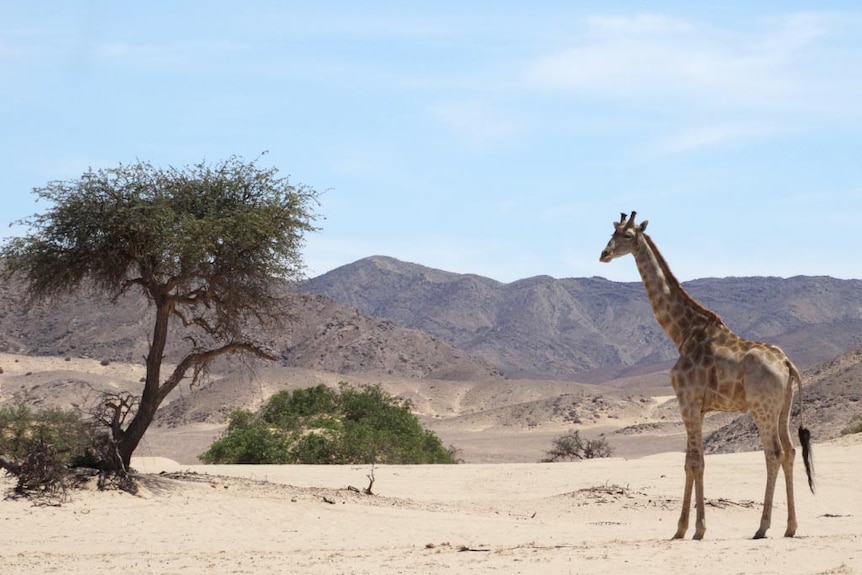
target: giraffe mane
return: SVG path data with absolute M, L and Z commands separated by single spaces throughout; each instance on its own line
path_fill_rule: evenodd
M 714 321 L 719 324 L 725 325 L 721 317 L 715 312 L 707 308 L 698 302 L 683 288 L 678 280 L 671 270 L 663 256 L 649 235 L 643 233 L 642 235 L 647 244 L 654 254 L 666 277 L 666 280 L 672 289 L 676 290 L 686 302 L 696 309 L 709 319 Z

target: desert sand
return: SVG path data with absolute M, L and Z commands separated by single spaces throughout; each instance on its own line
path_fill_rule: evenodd
M 786 509 L 783 482 L 779 479 L 772 527 L 766 540 L 750 539 L 758 525 L 765 478 L 762 452 L 706 456 L 707 531 L 705 541 L 669 540 L 675 529 L 683 483 L 683 453 L 667 452 L 634 459 L 611 458 L 570 463 L 465 464 L 445 466 L 376 466 L 371 496 L 363 493 L 372 469 L 367 466 L 221 466 L 183 465 L 158 456 L 134 460 L 142 488 L 137 495 L 116 491 L 78 490 L 61 506 L 40 506 L 23 499 L 0 501 L 0 571 L 4 574 L 63 573 L 67 575 L 105 573 L 144 574 L 203 573 L 235 574 L 526 573 L 578 574 L 611 573 L 862 574 L 862 440 L 857 434 L 814 446 L 818 494 L 809 493 L 799 458 L 794 472 L 799 525 L 796 538 L 783 538 Z M 7 477 L 0 485 L 6 492 L 12 483 Z
M 446 443 L 461 446 L 468 464 L 429 466 L 375 466 L 372 496 L 361 492 L 369 483 L 370 466 L 210 466 L 197 464 L 197 456 L 225 426 L 211 423 L 151 427 L 133 463 L 141 486 L 138 495 L 90 488 L 72 491 L 61 505 L 48 505 L 26 499 L 0 499 L 0 575 L 62 573 L 67 575 L 114 574 L 332 574 L 519 573 L 580 574 L 603 573 L 663 574 L 862 574 L 862 433 L 814 444 L 818 494 L 809 493 L 802 464 L 797 457 L 794 476 L 799 527 L 796 538 L 783 538 L 787 505 L 781 476 L 777 485 L 772 527 L 766 540 L 751 540 L 759 522 L 765 477 L 762 451 L 706 456 L 707 539 L 671 541 L 680 509 L 683 483 L 684 436 L 669 398 L 654 396 L 643 412 L 620 410 L 614 419 L 601 414 L 590 426 L 580 426 L 587 435 L 644 422 L 660 423 L 654 432 L 611 436 L 617 457 L 570 463 L 535 463 L 552 438 L 570 426 L 548 423 L 548 412 L 536 411 L 537 426 L 524 427 L 517 412 L 491 416 L 469 411 L 476 405 L 503 407 L 489 389 L 516 402 L 560 394 L 559 384 L 522 385 L 517 382 L 500 382 L 493 387 L 437 382 L 433 402 L 419 394 L 415 383 L 393 382 L 392 392 L 411 397 Z M 86 360 L 3 355 L 2 398 L 34 397 L 40 405 L 73 403 L 83 378 L 91 385 L 134 386 L 138 374 L 130 366 Z M 214 385 L 212 398 L 196 397 L 195 405 L 218 411 L 232 397 Z M 14 480 L 0 476 L 0 493 L 9 494 Z M 478 396 L 470 405 L 460 401 L 465 392 Z M 458 409 L 467 410 L 465 416 L 442 418 Z

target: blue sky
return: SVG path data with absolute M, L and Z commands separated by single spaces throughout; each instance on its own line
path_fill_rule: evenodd
M 862 147 L 862 8 L 851 2 L 453 2 L 214 2 L 17 2 L 0 0 L 0 235 L 22 232 L 8 223 L 42 210 L 31 190 L 52 180 L 78 178 L 85 170 L 144 160 L 167 168 L 237 155 L 275 166 L 293 182 L 321 190 L 320 231 L 308 237 L 305 255 L 310 277 L 370 255 L 383 254 L 449 271 L 480 274 L 506 282 L 541 274 L 562 277 L 602 276 L 627 282 L 639 279 L 631 259 L 602 264 L 597 260 L 621 211 L 637 210 L 679 279 L 752 275 L 861 277 Z

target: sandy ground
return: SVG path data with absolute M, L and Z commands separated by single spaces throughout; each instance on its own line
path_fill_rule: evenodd
M 750 540 L 759 522 L 764 476 L 762 453 L 741 453 L 706 457 L 707 529 L 705 541 L 671 540 L 679 510 L 683 480 L 682 453 L 664 453 L 631 460 L 616 458 L 574 463 L 473 464 L 449 466 L 380 466 L 374 469 L 373 496 L 347 489 L 367 487 L 369 466 L 188 466 L 163 458 L 139 458 L 133 463 L 141 473 L 141 493 L 81 491 L 60 506 L 39 506 L 28 500 L 0 500 L 0 574 L 62 573 L 69 575 L 103 573 L 146 574 L 189 573 L 249 574 L 524 573 L 581 574 L 597 573 L 862 574 L 862 438 L 854 436 L 815 446 L 818 495 L 808 493 L 801 464 L 797 459 L 795 482 L 800 526 L 796 538 L 783 538 L 786 509 L 782 480 L 777 490 L 773 526 L 766 540 Z M 4 478 L 4 491 L 13 484 Z
M 535 464 L 565 427 L 456 424 L 430 420 L 445 443 L 460 446 L 469 464 L 446 466 L 379 466 L 374 469 L 373 496 L 359 492 L 369 484 L 369 466 L 197 466 L 197 457 L 218 434 L 224 425 L 194 424 L 179 429 L 151 427 L 134 461 L 141 487 L 138 495 L 92 488 L 74 492 L 59 507 L 21 499 L 0 500 L 0 575 L 59 573 L 66 575 L 115 574 L 409 574 L 516 573 L 583 574 L 599 573 L 666 574 L 862 574 L 862 434 L 814 445 L 819 491 L 809 494 L 799 459 L 795 471 L 799 528 L 795 539 L 783 538 L 786 510 L 783 480 L 779 478 L 772 529 L 767 540 L 750 540 L 759 523 L 765 476 L 762 452 L 706 456 L 707 539 L 673 541 L 683 487 L 683 435 L 661 409 L 663 398 L 655 398 L 656 414 L 641 416 L 663 424 L 659 431 L 640 435 L 607 435 L 618 457 L 575 463 Z M 0 355 L 3 365 L 0 394 L 22 389 L 68 404 L 69 385 L 87 372 L 89 380 L 107 387 L 135 385 L 138 378 L 124 366 L 82 360 Z M 589 436 L 618 427 L 643 422 L 622 418 L 583 430 Z M 0 476 L 0 493 L 7 494 L 14 482 Z

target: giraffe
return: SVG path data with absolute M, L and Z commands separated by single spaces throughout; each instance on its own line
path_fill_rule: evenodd
M 757 427 L 765 453 L 767 477 L 761 522 L 753 538 L 764 538 L 770 525 L 774 490 L 779 467 L 784 471 L 788 515 L 785 537 L 793 537 L 797 528 L 792 476 L 795 453 L 789 430 L 789 418 L 795 381 L 799 388 L 800 416 L 801 420 L 801 377 L 797 369 L 780 348 L 773 345 L 746 340 L 733 333 L 718 315 L 695 301 L 682 287 L 652 240 L 645 232 L 648 221 L 635 225 L 635 211 L 628 217 L 623 213 L 619 222 L 614 222 L 614 233 L 600 257 L 600 261 L 607 262 L 627 254 L 633 255 L 657 321 L 679 350 L 679 359 L 670 371 L 670 381 L 677 398 L 687 437 L 683 505 L 674 539 L 683 538 L 688 528 L 692 491 L 694 486 L 696 511 L 694 539 L 701 540 L 706 530 L 703 487 L 704 459 L 702 428 L 704 415 L 711 411 L 750 412 Z M 809 488 L 814 492 L 813 465 L 809 431 L 800 424 L 798 431 Z

